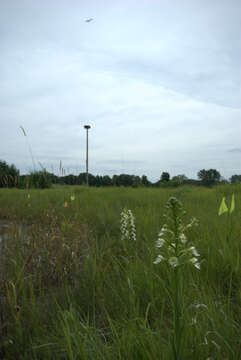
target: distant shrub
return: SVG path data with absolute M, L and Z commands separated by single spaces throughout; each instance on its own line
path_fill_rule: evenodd
M 21 178 L 19 182 L 19 187 L 22 188 L 37 188 L 39 189 L 50 188 L 52 184 L 52 179 L 51 174 L 50 174 L 45 171 L 37 171 L 33 172 L 28 175 L 21 176 Z
M 230 179 L 231 184 L 237 183 L 241 182 L 241 175 L 232 175 Z

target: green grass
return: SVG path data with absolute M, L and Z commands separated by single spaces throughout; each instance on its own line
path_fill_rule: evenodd
M 128 359 L 132 360 L 172 359 L 173 311 L 171 296 L 173 289 L 173 271 L 164 264 L 153 265 L 156 256 L 155 241 L 165 220 L 163 216 L 166 203 L 170 196 L 175 196 L 182 202 L 187 214 L 187 220 L 194 216 L 199 219 L 199 227 L 191 230 L 189 236 L 199 253 L 202 261 L 200 271 L 189 265 L 183 271 L 183 302 L 186 308 L 183 317 L 183 359 L 240 359 L 241 307 L 241 268 L 240 264 L 241 234 L 240 214 L 241 210 L 241 185 L 224 185 L 210 189 L 185 186 L 174 189 L 153 189 L 61 187 L 45 190 L 32 190 L 0 189 L 0 219 L 9 223 L 9 239 L 3 243 L 0 252 L 0 277 L 1 305 L 0 347 L 6 359 Z M 137 234 L 137 242 L 124 242 L 120 240 L 120 214 L 123 208 L 131 209 L 134 215 Z M 229 203 L 234 192 L 237 206 L 231 217 L 226 214 L 218 217 L 218 209 L 223 195 Z M 70 200 L 71 195 L 75 195 L 75 201 Z M 63 206 L 67 200 L 68 207 Z

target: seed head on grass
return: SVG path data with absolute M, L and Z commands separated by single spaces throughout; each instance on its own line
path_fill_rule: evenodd
M 184 296 L 183 283 L 183 271 L 180 269 L 185 265 L 190 264 L 194 266 L 198 269 L 200 269 L 200 264 L 198 259 L 199 254 L 194 246 L 190 242 L 186 234 L 187 230 L 196 225 L 197 225 L 197 221 L 194 217 L 187 225 L 183 221 L 183 217 L 185 213 L 182 204 L 175 197 L 171 197 L 168 201 L 166 207 L 167 210 L 165 216 L 166 221 L 158 235 L 158 238 L 156 242 L 156 247 L 159 253 L 153 264 L 157 264 L 164 262 L 172 269 L 174 269 L 173 274 L 173 290 L 172 294 L 173 314 L 173 330 L 172 347 L 174 360 L 179 360 L 183 358 L 182 356 L 183 330 L 185 324 L 183 323 L 184 305 L 182 300 Z
M 191 245 L 189 240 L 185 233 L 190 228 L 197 225 L 197 219 L 193 218 L 191 220 L 188 224 L 184 225 L 182 218 L 185 213 L 183 210 L 182 204 L 175 198 L 171 197 L 168 202 L 166 208 L 167 208 L 167 212 L 165 216 L 167 223 L 163 225 L 158 235 L 158 238 L 156 242 L 156 248 L 160 251 L 161 248 L 161 254 L 159 254 L 153 264 L 157 264 L 161 262 L 166 261 L 171 267 L 175 268 L 184 265 L 188 263 L 194 266 L 198 269 L 200 269 L 200 264 L 198 258 L 200 256 L 194 245 Z
M 121 234 L 121 240 L 132 240 L 136 241 L 136 232 L 134 215 L 133 215 L 132 211 L 125 208 L 121 213 L 121 218 L 120 222 L 121 222 L 120 228 Z

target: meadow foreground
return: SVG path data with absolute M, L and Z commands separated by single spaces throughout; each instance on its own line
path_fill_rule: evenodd
M 0 218 L 4 228 L 0 226 L 1 245 L 0 252 L 1 324 L 0 329 L 0 359 L 128 359 L 132 360 L 171 359 L 240 359 L 241 334 L 241 268 L 240 261 L 241 239 L 241 185 L 221 185 L 211 189 L 185 186 L 174 189 L 128 188 L 110 188 L 58 187 L 46 190 L 32 190 L 0 189 Z M 170 198 L 178 199 L 187 213 L 181 217 L 171 208 L 173 218 L 163 216 L 171 210 L 165 207 Z M 235 194 L 235 210 L 217 214 L 223 195 L 230 211 L 231 196 Z M 176 264 L 183 254 L 190 254 L 184 249 L 191 249 L 193 257 L 185 257 L 185 262 Z M 178 248 L 168 239 L 172 237 L 181 240 Z M 173 251 L 173 256 L 167 256 L 168 251 Z M 178 232 L 177 226 L 184 231 Z

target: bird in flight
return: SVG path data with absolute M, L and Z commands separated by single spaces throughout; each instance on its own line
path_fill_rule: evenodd
M 89 18 L 84 21 L 88 23 L 94 20 L 93 18 Z

